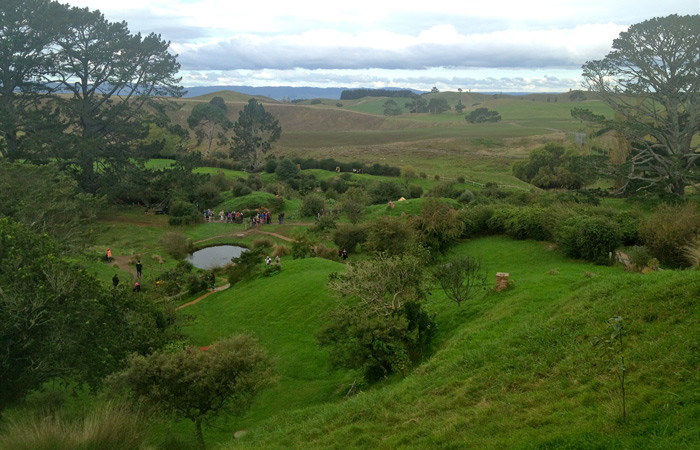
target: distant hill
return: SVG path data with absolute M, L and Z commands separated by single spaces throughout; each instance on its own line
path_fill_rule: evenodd
M 265 96 L 279 101 L 285 98 L 290 100 L 324 98 L 337 100 L 340 99 L 341 93 L 350 88 L 338 87 L 325 88 L 305 87 L 275 86 L 258 87 L 246 86 L 202 86 L 198 87 L 188 87 L 185 97 L 197 97 L 219 91 L 229 90 L 252 96 Z M 399 88 L 386 88 L 390 90 L 402 90 Z M 414 90 L 418 95 L 425 92 Z

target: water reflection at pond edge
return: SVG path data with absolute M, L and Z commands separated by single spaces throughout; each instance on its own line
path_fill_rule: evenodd
M 232 262 L 230 258 L 239 257 L 241 253 L 248 250 L 243 247 L 232 245 L 218 245 L 198 250 L 187 256 L 186 260 L 198 268 L 208 270 L 218 267 L 222 267 Z

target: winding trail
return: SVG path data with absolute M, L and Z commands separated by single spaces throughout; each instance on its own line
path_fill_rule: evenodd
M 194 300 L 179 306 L 174 310 L 179 310 L 186 307 L 197 303 L 214 293 L 222 291 L 227 289 L 230 287 L 230 283 L 227 283 L 223 285 L 218 287 L 217 287 L 215 291 L 210 291 Z
M 275 232 L 263 231 L 260 226 L 259 227 L 251 228 L 247 230 L 234 232 L 215 236 L 193 242 L 194 246 L 211 240 L 222 238 L 233 237 L 237 237 L 241 238 L 251 234 L 262 234 L 272 236 L 291 243 L 294 239 Z M 297 222 L 299 223 L 284 223 L 288 225 L 303 226 L 310 226 L 315 224 L 311 223 Z

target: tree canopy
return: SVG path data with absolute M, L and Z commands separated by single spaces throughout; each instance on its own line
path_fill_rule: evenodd
M 235 134 L 231 146 L 232 156 L 246 159 L 250 161 L 251 165 L 254 169 L 260 168 L 264 163 L 264 155 L 271 147 L 272 143 L 279 139 L 281 135 L 281 128 L 276 118 L 270 113 L 265 110 L 262 104 L 258 103 L 256 99 L 251 98 L 241 112 L 240 110 L 238 120 L 234 123 L 233 127 Z
M 488 108 L 480 107 L 471 112 L 465 116 L 466 121 L 470 123 L 478 123 L 497 122 L 501 120 L 501 116 L 498 112 L 493 110 L 489 111 Z
M 658 189 L 684 199 L 686 187 L 699 181 L 698 166 L 700 142 L 697 138 L 700 127 L 700 27 L 700 15 L 686 16 L 671 15 L 663 18 L 655 18 L 633 25 L 613 41 L 612 50 L 604 59 L 585 62 L 582 68 L 585 84 L 588 89 L 597 93 L 615 112 L 615 118 L 609 121 L 599 118 L 598 122 L 617 131 L 629 144 L 629 153 L 621 171 L 627 181 L 622 189 Z
M 273 381 L 272 364 L 266 352 L 254 339 L 247 335 L 235 335 L 217 342 L 204 351 L 197 348 L 190 348 L 176 352 L 160 352 L 145 356 L 134 355 L 130 360 L 128 368 L 122 372 L 112 376 L 110 380 L 114 385 L 128 387 L 132 397 L 148 401 L 195 423 L 200 448 L 205 448 L 202 426 L 202 420 L 226 409 L 236 412 L 244 410 L 254 396 Z
M 226 114 L 227 109 L 222 97 L 214 97 L 209 103 L 199 103 L 193 107 L 190 115 L 187 120 L 189 128 L 195 131 L 199 145 L 205 138 L 207 141 L 207 146 L 204 157 L 208 157 L 211 149 L 211 145 L 216 131 L 223 138 L 223 134 L 227 130 L 231 128 L 232 124 L 229 120 Z
M 154 33 L 146 36 L 130 33 L 125 22 L 108 22 L 100 12 L 39 0 L 24 2 L 13 0 L 0 17 L 0 76 L 2 83 L 0 90 L 0 127 L 4 139 L 0 148 L 3 155 L 13 158 L 31 158 L 58 159 L 87 192 L 97 192 L 100 187 L 117 181 L 137 157 L 148 156 L 139 153 L 139 144 L 147 134 L 149 122 L 166 122 L 161 98 L 181 96 L 182 89 L 176 76 L 180 66 L 168 50 L 169 44 Z M 68 95 L 45 97 L 59 91 Z M 26 141 L 33 145 L 22 145 Z

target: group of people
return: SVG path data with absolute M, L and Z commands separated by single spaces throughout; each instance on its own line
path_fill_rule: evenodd
M 235 223 L 239 224 L 244 223 L 245 218 L 243 212 L 233 210 L 227 212 L 223 209 L 219 211 L 219 223 Z M 254 214 L 249 217 L 251 227 L 255 227 L 257 225 L 268 224 L 272 224 L 272 214 L 266 210 L 259 213 Z M 215 221 L 215 213 L 210 209 L 206 209 L 203 214 L 205 222 L 211 222 Z M 279 213 L 277 219 L 279 224 L 282 224 L 284 220 L 284 213 Z
M 141 286 L 139 281 L 142 277 L 143 267 L 141 260 L 138 260 L 135 266 L 136 270 L 136 279 L 132 289 L 135 292 L 141 292 Z M 115 274 L 112 278 L 113 289 L 117 289 L 120 283 L 119 275 L 115 273 Z M 108 262 L 112 262 L 112 252 L 110 248 L 107 248 L 107 254 L 106 258 Z
M 265 260 L 266 266 L 270 266 L 272 263 L 272 258 L 268 255 Z M 281 260 L 279 255 L 277 255 L 275 259 L 275 263 L 277 266 L 281 266 Z

